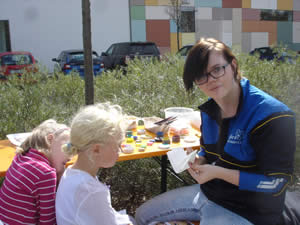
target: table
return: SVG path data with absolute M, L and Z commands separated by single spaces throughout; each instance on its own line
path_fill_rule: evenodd
M 183 148 L 191 147 L 195 149 L 199 149 L 201 144 L 197 141 L 196 143 L 185 143 L 182 138 L 180 144 L 171 144 L 169 149 L 161 149 L 160 150 L 158 146 L 162 143 L 155 143 L 151 146 L 147 146 L 147 149 L 143 152 L 139 152 L 137 147 L 134 149 L 133 153 L 128 154 L 120 153 L 118 161 L 124 161 L 145 158 L 161 156 L 161 191 L 164 192 L 166 191 L 167 173 L 167 157 L 166 153 L 171 149 L 177 147 L 185 147 Z M 0 177 L 4 177 L 15 155 L 15 148 L 16 146 L 12 144 L 9 140 L 0 140 Z M 200 131 L 191 127 L 189 136 L 193 136 L 200 137 Z M 75 156 L 71 161 L 66 164 L 71 165 L 77 160 Z M 147 132 L 146 134 L 153 137 L 153 134 Z M 148 140 L 144 139 L 146 140 L 142 140 L 144 145 Z M 133 135 L 136 135 L 136 131 L 133 129 Z M 134 145 L 134 143 L 125 143 L 130 144 Z

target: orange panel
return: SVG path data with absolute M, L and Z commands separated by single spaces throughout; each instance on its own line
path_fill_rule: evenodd
M 145 0 L 145 5 L 148 6 L 157 6 L 158 4 L 158 0 Z
M 242 0 L 242 8 L 251 8 L 251 0 Z
M 168 20 L 146 20 L 146 40 L 149 41 L 155 42 L 158 46 L 166 47 L 170 47 L 170 21 Z
M 277 42 L 277 31 L 275 32 L 269 32 L 269 45 L 273 45 L 274 43 L 274 46 Z
M 246 21 L 242 21 L 242 32 L 258 32 L 259 22 L 260 21 L 250 21 L 244 20 Z
M 277 32 L 277 22 L 275 21 L 242 21 L 242 32 Z
M 176 53 L 178 51 L 177 46 L 177 33 L 172 33 L 170 34 L 171 36 L 170 35 L 171 40 L 170 38 L 171 51 L 172 53 Z M 182 47 L 182 35 L 183 34 L 179 33 L 179 46 Z
M 277 0 L 277 9 L 280 10 L 293 10 L 293 0 Z

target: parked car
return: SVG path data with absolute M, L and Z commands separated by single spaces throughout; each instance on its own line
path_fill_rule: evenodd
M 105 69 L 113 69 L 117 67 L 123 66 L 127 66 L 128 61 L 135 58 L 135 57 L 142 58 L 151 58 L 155 59 L 160 60 L 161 55 L 159 50 L 155 43 L 151 42 L 121 42 L 119 43 L 115 43 L 110 46 L 105 52 L 102 52 L 101 57 L 103 61 Z
M 80 76 L 84 76 L 84 50 L 80 49 L 75 49 L 71 50 L 65 50 L 61 52 L 57 58 L 54 58 L 51 60 L 55 62 L 54 69 L 56 71 L 61 71 L 65 74 L 68 74 L 72 72 L 70 71 L 75 71 L 79 73 Z M 92 51 L 93 65 L 93 71 L 94 75 L 98 75 L 101 74 L 104 69 L 104 65 L 102 61 L 96 51 Z
M 0 53 L 0 79 L 6 79 L 8 75 L 15 74 L 21 76 L 24 71 L 37 72 L 37 68 L 36 64 L 37 62 L 33 55 L 29 52 L 25 51 L 14 51 L 10 52 L 6 52 Z
M 189 50 L 195 45 L 186 45 L 184 46 L 178 50 L 178 52 L 176 54 L 185 58 L 187 57 Z
M 298 56 L 295 54 L 296 55 L 291 54 L 283 49 L 278 48 L 264 47 L 259 47 L 261 48 L 256 48 L 249 53 L 251 55 L 258 55 L 259 59 L 264 60 L 269 60 L 267 61 L 274 60 L 281 62 L 295 63 Z

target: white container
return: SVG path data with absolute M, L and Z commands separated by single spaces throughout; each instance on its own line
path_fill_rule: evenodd
M 179 118 L 183 118 L 188 117 L 192 114 L 193 114 L 194 110 L 192 108 L 182 107 L 169 107 L 171 108 L 167 108 L 164 110 L 165 114 L 165 118 L 167 118 L 171 116 L 175 116 Z

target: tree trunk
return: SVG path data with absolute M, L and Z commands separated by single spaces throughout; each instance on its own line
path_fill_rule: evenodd
M 91 25 L 90 4 L 90 0 L 82 0 L 82 17 L 83 33 L 83 37 L 84 59 L 84 68 L 85 90 L 85 101 L 86 105 L 93 104 L 94 104 L 94 92 L 93 77 L 94 79 L 93 72 L 93 66 L 92 53 L 91 32 Z

